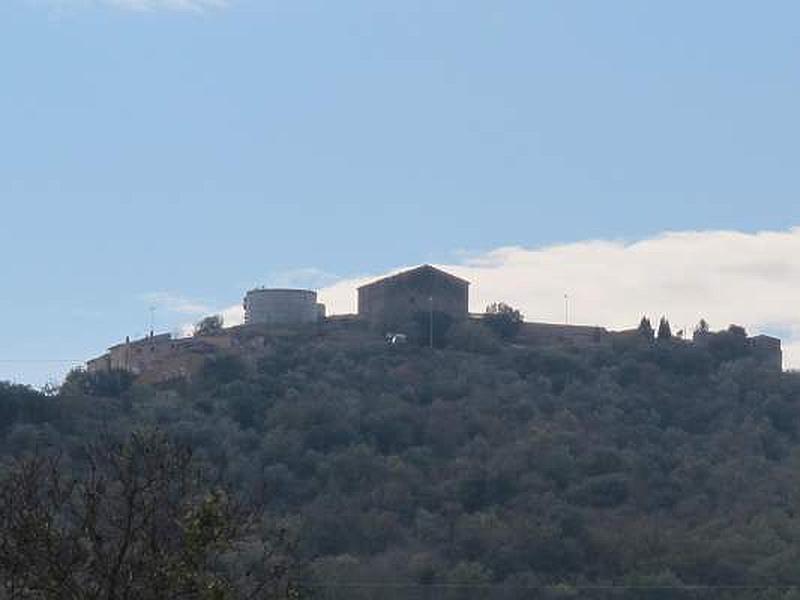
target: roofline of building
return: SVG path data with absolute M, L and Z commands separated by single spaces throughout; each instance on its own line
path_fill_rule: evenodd
M 469 286 L 470 282 L 429 264 L 424 264 L 419 266 L 386 276 L 358 287 L 358 290 L 381 284 L 394 279 L 403 278 L 422 270 L 432 270 L 439 274 L 460 284 Z
M 163 333 L 161 334 L 149 335 L 145 337 L 120 343 L 113 345 L 108 348 L 109 351 L 118 348 L 126 346 L 143 345 L 154 342 L 163 342 L 172 340 L 173 338 L 171 333 Z
M 275 288 L 261 287 L 259 288 L 254 288 L 246 292 L 246 294 L 264 292 L 299 292 L 317 294 L 316 290 L 307 289 L 299 288 Z

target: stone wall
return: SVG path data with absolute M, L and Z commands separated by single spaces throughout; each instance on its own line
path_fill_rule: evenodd
M 428 314 L 432 311 L 446 314 L 457 321 L 468 316 L 468 297 L 469 283 L 430 266 L 425 266 L 383 279 L 359 288 L 358 293 L 358 312 L 360 317 L 366 320 L 376 328 L 386 331 L 403 331 L 413 326 L 417 317 L 420 313 Z
M 783 368 L 783 361 L 782 344 L 780 339 L 764 335 L 761 335 L 753 337 L 749 340 L 755 355 L 764 365 L 780 370 Z
M 87 362 L 87 371 L 92 372 L 115 370 L 127 371 L 135 375 L 157 380 L 164 380 L 187 376 L 201 364 L 205 357 L 214 355 L 220 351 L 230 350 L 234 344 L 233 330 L 225 330 L 219 334 L 214 335 L 174 339 L 169 333 L 125 342 L 111 347 L 106 354 Z
M 543 323 L 524 323 L 517 336 L 517 341 L 521 343 L 552 346 L 557 345 L 592 346 L 610 342 L 611 334 L 605 329 L 601 327 L 553 324 Z

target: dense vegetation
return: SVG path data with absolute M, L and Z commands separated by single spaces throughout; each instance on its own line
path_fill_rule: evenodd
M 311 592 L 319 585 L 338 586 L 343 598 L 410 596 L 404 588 L 362 589 L 353 583 L 417 584 L 453 597 L 476 597 L 491 584 L 510 598 L 531 598 L 531 588 L 550 586 L 550 595 L 571 596 L 576 586 L 629 585 L 628 597 L 680 597 L 669 586 L 773 586 L 766 591 L 729 589 L 713 597 L 788 597 L 795 592 L 774 585 L 800 585 L 800 375 L 772 371 L 759 365 L 732 335 L 703 346 L 640 337 L 592 350 L 532 348 L 501 341 L 479 325 L 452 329 L 446 350 L 308 335 L 276 339 L 253 363 L 226 356 L 209 362 L 197 378 L 158 389 L 142 386 L 119 374 L 98 378 L 75 372 L 58 393 L 48 395 L 9 384 L 0 385 L 0 453 L 10 459 L 58 448 L 68 465 L 97 437 L 123 438 L 136 430 L 158 430 L 175 443 L 192 449 L 194 458 L 249 505 L 264 507 L 264 519 L 290 529 L 298 541 L 297 554 L 303 565 L 297 576 Z

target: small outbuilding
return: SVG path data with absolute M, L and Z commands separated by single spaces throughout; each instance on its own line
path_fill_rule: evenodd
M 468 318 L 469 288 L 470 282 L 429 265 L 424 265 L 376 281 L 358 288 L 358 315 L 375 327 L 388 331 L 401 331 L 414 321 L 420 313 L 443 313 L 456 321 Z

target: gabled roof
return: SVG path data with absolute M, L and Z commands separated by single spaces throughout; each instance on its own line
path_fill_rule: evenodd
M 126 346 L 134 347 L 138 346 L 142 346 L 150 344 L 157 344 L 172 341 L 172 333 L 166 333 L 162 334 L 154 335 L 138 339 L 119 343 L 108 348 L 112 350 Z
M 469 286 L 470 282 L 428 264 L 411 269 L 389 276 L 377 280 L 359 287 L 358 290 L 376 285 L 380 285 L 392 281 L 400 281 L 412 278 L 423 273 L 431 273 L 441 277 L 459 285 Z

